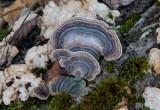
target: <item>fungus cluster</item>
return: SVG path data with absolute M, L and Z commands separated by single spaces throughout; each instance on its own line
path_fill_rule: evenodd
M 1 80 L 0 86 L 2 91 L 4 90 L 2 97 L 4 104 L 8 105 L 12 101 L 17 99 L 21 99 L 22 101 L 26 101 L 30 95 L 32 97 L 37 97 L 40 99 L 45 100 L 51 95 L 58 93 L 66 92 L 73 96 L 82 96 L 86 95 L 88 89 L 86 86 L 86 82 L 84 79 L 91 81 L 99 74 L 101 69 L 98 60 L 102 55 L 107 61 L 118 59 L 122 53 L 122 48 L 121 44 L 117 35 L 114 31 L 110 29 L 108 24 L 103 21 L 97 20 L 97 15 L 104 19 L 110 11 L 107 6 L 94 0 L 87 0 L 82 2 L 75 0 L 66 1 L 61 0 L 58 5 L 51 1 L 48 4 L 43 11 L 44 13 L 42 17 L 42 28 L 41 26 L 42 33 L 46 39 L 50 39 L 47 44 L 45 44 L 42 46 L 35 46 L 28 50 L 25 59 L 25 64 L 17 65 L 11 65 L 2 72 L 0 74 L 0 78 L 5 79 L 5 81 Z M 12 31 L 3 41 L 8 43 L 6 47 L 2 46 L 0 49 L 4 50 L 7 46 L 7 53 L 6 55 L 6 51 L 1 52 L 3 60 L 5 60 L 4 54 L 10 59 L 10 63 L 13 58 L 18 52 L 18 49 L 13 46 L 18 46 L 20 41 L 30 32 L 37 23 L 37 14 L 31 13 L 26 19 L 26 15 L 25 15 L 15 22 Z M 54 64 L 47 74 L 47 78 L 43 81 L 39 76 L 38 78 L 34 75 L 30 71 L 37 68 L 46 68 L 49 60 L 52 60 Z M 112 16 L 118 16 L 116 11 L 114 11 Z M 25 20 L 24 25 L 22 25 L 24 18 Z M 25 25 L 29 27 L 30 28 L 26 29 Z M 45 31 L 43 34 L 43 29 Z M 4 63 L 5 61 L 1 61 Z
M 82 96 L 86 95 L 87 90 L 86 86 L 86 82 L 82 79 L 77 77 L 72 77 L 66 76 L 67 72 L 65 69 L 61 68 L 58 62 L 55 62 L 51 69 L 48 71 L 47 75 L 47 79 L 44 81 L 46 81 L 45 84 L 42 84 L 35 88 L 34 87 L 34 92 L 37 97 L 42 100 L 48 99 L 49 95 L 53 95 L 57 93 L 61 93 L 64 92 L 68 93 L 72 96 Z
M 120 57 L 122 53 L 122 48 L 119 40 L 116 34 L 113 30 L 109 29 L 109 26 L 105 22 L 94 19 L 88 19 L 80 17 L 73 17 L 65 21 L 55 28 L 51 38 L 52 46 L 51 46 L 53 51 L 50 57 L 51 58 L 53 62 L 58 61 L 59 62 L 54 63 L 53 67 L 48 71 L 48 76 L 44 84 L 42 84 L 35 88 L 34 91 L 37 97 L 43 100 L 47 99 L 49 96 L 58 93 L 66 92 L 73 96 L 81 96 L 85 95 L 87 90 L 86 86 L 86 82 L 83 79 L 90 81 L 94 80 L 96 76 L 100 73 L 100 66 L 98 62 L 99 57 L 102 56 L 107 60 L 110 61 L 110 60 L 114 60 Z M 32 61 L 36 58 L 32 57 Z
M 122 53 L 122 48 L 119 40 L 116 34 L 113 30 L 109 29 L 109 26 L 105 22 L 97 20 L 93 20 L 79 17 L 74 17 L 64 22 L 59 26 L 56 28 L 51 39 L 52 41 L 52 45 L 54 50 L 52 55 L 53 59 L 57 59 L 62 67 L 66 69 L 70 75 L 76 76 L 79 77 L 83 77 L 89 81 L 94 80 L 94 79 L 100 72 L 100 67 L 98 61 L 97 61 L 101 55 L 102 56 L 107 60 L 109 61 L 114 60 L 120 57 Z

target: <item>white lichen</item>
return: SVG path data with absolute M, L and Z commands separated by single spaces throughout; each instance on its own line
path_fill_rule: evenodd
M 156 73 L 160 73 L 160 50 L 157 48 L 152 48 L 149 53 L 148 55 L 149 57 L 149 63 L 152 67 L 153 66 L 154 69 Z
M 9 105 L 11 102 L 12 101 L 16 99 L 21 99 L 19 100 L 25 101 L 27 100 L 29 96 L 34 97 L 36 96 L 33 96 L 33 91 L 35 87 L 39 86 L 39 85 L 42 81 L 43 80 L 39 77 L 37 78 L 34 74 L 30 72 L 27 66 L 28 65 L 22 64 L 18 64 L 20 65 L 12 65 L 4 70 L 3 74 L 1 74 L 0 79 L 3 75 L 4 80 L 5 78 L 5 88 L 3 88 L 4 92 L 3 91 L 3 96 L 2 98 L 5 105 Z M 0 81 L 3 82 L 4 82 L 4 81 Z
M 3 102 L 5 105 L 9 105 L 11 102 L 12 101 L 13 101 L 11 97 L 15 92 L 14 88 L 12 87 L 10 87 L 3 92 L 3 97 L 2 98 Z
M 120 16 L 120 12 L 117 10 L 112 10 L 111 13 L 113 17 L 119 17 Z
M 2 90 L 4 90 L 6 86 L 5 79 L 5 75 L 4 77 L 3 71 L 0 71 L 0 95 L 2 92 Z
M 19 51 L 16 47 L 9 44 L 5 42 L 0 42 L 0 66 L 1 66 L 5 63 L 10 64 L 15 56 L 17 55 Z
M 160 44 L 160 26 L 158 29 L 157 27 L 156 33 L 158 33 L 157 38 L 157 43 Z
M 151 33 L 152 31 L 153 30 L 149 29 L 144 32 L 143 33 L 140 38 L 141 39 L 145 38 L 145 37 Z
M 155 87 L 146 87 L 144 92 L 143 95 L 143 96 L 145 100 L 145 104 L 144 102 L 145 107 L 148 107 L 152 110 L 160 110 L 160 89 L 159 89 Z
M 49 56 L 51 53 L 51 44 L 49 43 L 47 44 L 46 44 L 42 46 L 35 46 L 28 50 L 25 57 L 25 62 L 29 69 L 31 70 L 37 68 L 46 68 L 47 66 L 47 64 L 49 60 Z

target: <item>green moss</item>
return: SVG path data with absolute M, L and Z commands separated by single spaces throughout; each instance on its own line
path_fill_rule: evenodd
M 123 96 L 127 96 L 128 95 L 126 89 L 124 88 L 128 85 L 127 83 L 124 79 L 115 77 L 108 77 L 110 78 L 106 78 L 102 80 L 100 84 L 99 84 L 95 90 L 90 91 L 88 95 L 84 97 L 84 99 L 80 104 L 76 105 L 75 109 L 74 107 L 70 110 L 101 110 L 99 109 L 104 110 L 113 109 L 117 103 L 121 102 Z
M 105 68 L 106 71 L 110 73 L 114 73 L 115 66 L 116 66 L 115 62 L 113 62 L 109 61 L 111 62 L 107 62 L 107 64 Z
M 128 99 L 128 103 L 130 106 L 134 106 L 137 101 L 138 103 L 138 99 L 136 95 L 134 94 L 135 95 L 131 95 Z
M 73 105 L 67 110 L 80 110 L 81 107 L 80 106 L 81 103 L 78 103 Z
M 137 92 L 137 90 L 136 85 L 135 87 L 132 83 L 130 89 L 131 90 L 131 94 L 128 98 L 128 105 L 132 107 L 134 107 L 136 103 L 140 102 L 138 103 L 144 103 L 145 101 L 142 95 L 141 94 L 138 98 L 136 94 Z
M 7 28 L 0 28 L 0 41 L 9 34 L 9 32 Z
M 139 14 L 135 14 L 130 16 L 126 18 L 125 19 L 125 23 L 121 25 L 119 29 L 123 34 L 128 33 L 129 30 L 133 27 L 137 20 L 138 21 L 141 17 L 141 15 Z
M 68 110 L 74 102 L 74 101 L 69 95 L 62 93 L 64 94 L 58 95 L 60 94 L 53 96 L 55 97 L 51 99 L 53 100 L 50 100 L 49 104 L 50 108 L 47 110 L 52 110 L 50 109 L 55 110 Z
M 93 81 L 89 81 L 88 83 L 94 85 L 97 83 L 94 79 Z
M 49 98 L 50 99 L 44 100 L 44 101 L 33 98 L 33 99 L 31 98 L 28 100 L 24 102 L 20 101 L 13 102 L 8 106 L 7 106 L 3 104 L 0 105 L 0 110 L 68 110 L 74 102 L 73 98 L 72 98 L 64 93 L 60 94 L 58 94 L 54 96 Z
M 138 98 L 136 95 L 137 94 L 132 94 L 132 95 L 128 97 L 128 102 L 129 106 L 133 106 L 131 107 L 135 106 L 135 104 L 139 102 L 140 103 L 144 103 L 145 101 L 142 95 L 141 94 Z
M 160 6 L 160 2 L 157 0 L 153 3 L 155 4 L 153 5 Z
M 144 75 L 144 72 L 148 70 L 149 68 L 148 60 L 145 58 L 131 57 L 133 58 L 128 58 L 125 65 L 123 66 L 121 71 L 120 74 L 121 77 L 126 79 L 126 80 L 131 82 L 136 80 L 138 79 L 142 79 Z
M 144 103 L 145 101 L 145 100 L 141 94 L 138 99 L 138 102 Z

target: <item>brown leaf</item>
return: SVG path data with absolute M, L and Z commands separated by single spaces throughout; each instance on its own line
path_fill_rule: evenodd
M 126 97 L 122 97 L 122 101 L 120 102 L 115 106 L 115 110 L 128 110 L 127 103 L 128 105 L 128 98 Z
M 14 93 L 11 97 L 12 100 L 18 100 L 19 92 L 18 91 Z
M 67 74 L 67 71 L 65 69 L 61 68 L 59 62 L 58 61 L 54 63 L 52 67 L 48 70 L 47 75 L 46 83 L 47 82 L 51 81 L 54 77 L 55 77 L 62 74 Z
M 35 0 L 21 0 L 22 3 L 27 7 L 31 6 L 32 4 Z

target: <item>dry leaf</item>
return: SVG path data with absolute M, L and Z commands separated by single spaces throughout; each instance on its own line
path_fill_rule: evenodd
M 13 4 L 8 7 L 4 8 L 3 14 L 6 13 L 8 13 L 8 14 L 4 16 L 3 17 L 3 18 L 5 21 L 6 22 L 10 25 L 8 26 L 12 26 L 15 21 L 19 18 L 21 9 L 25 7 L 25 5 L 20 1 L 22 0 L 16 0 Z M 9 13 L 7 12 L 11 12 Z
M 62 67 L 61 69 L 60 65 L 58 61 L 56 62 L 55 62 L 51 68 L 52 69 L 49 69 L 47 73 L 47 77 L 46 81 L 48 82 L 49 81 L 56 76 L 62 74 L 67 74 L 67 73 Z
M 33 4 L 35 0 L 21 0 L 23 4 L 27 7 L 31 6 L 32 4 L 32 2 Z
M 16 32 L 12 33 L 8 36 L 7 37 L 9 38 L 6 38 L 6 41 L 11 44 L 15 46 L 21 45 L 20 44 L 21 40 L 26 37 L 27 37 L 27 36 L 37 24 L 38 17 L 36 17 L 30 21 L 25 22 Z
M 123 97 L 121 102 L 116 105 L 115 110 L 128 110 L 127 103 L 128 105 L 128 98 L 127 97 Z
M 3 14 L 7 13 L 9 14 L 7 14 L 3 17 L 6 23 L 7 22 L 11 28 L 13 24 L 19 17 L 22 9 L 23 8 L 28 7 L 32 5 L 32 2 L 33 4 L 35 0 L 16 0 L 13 4 L 8 7 L 4 8 Z

